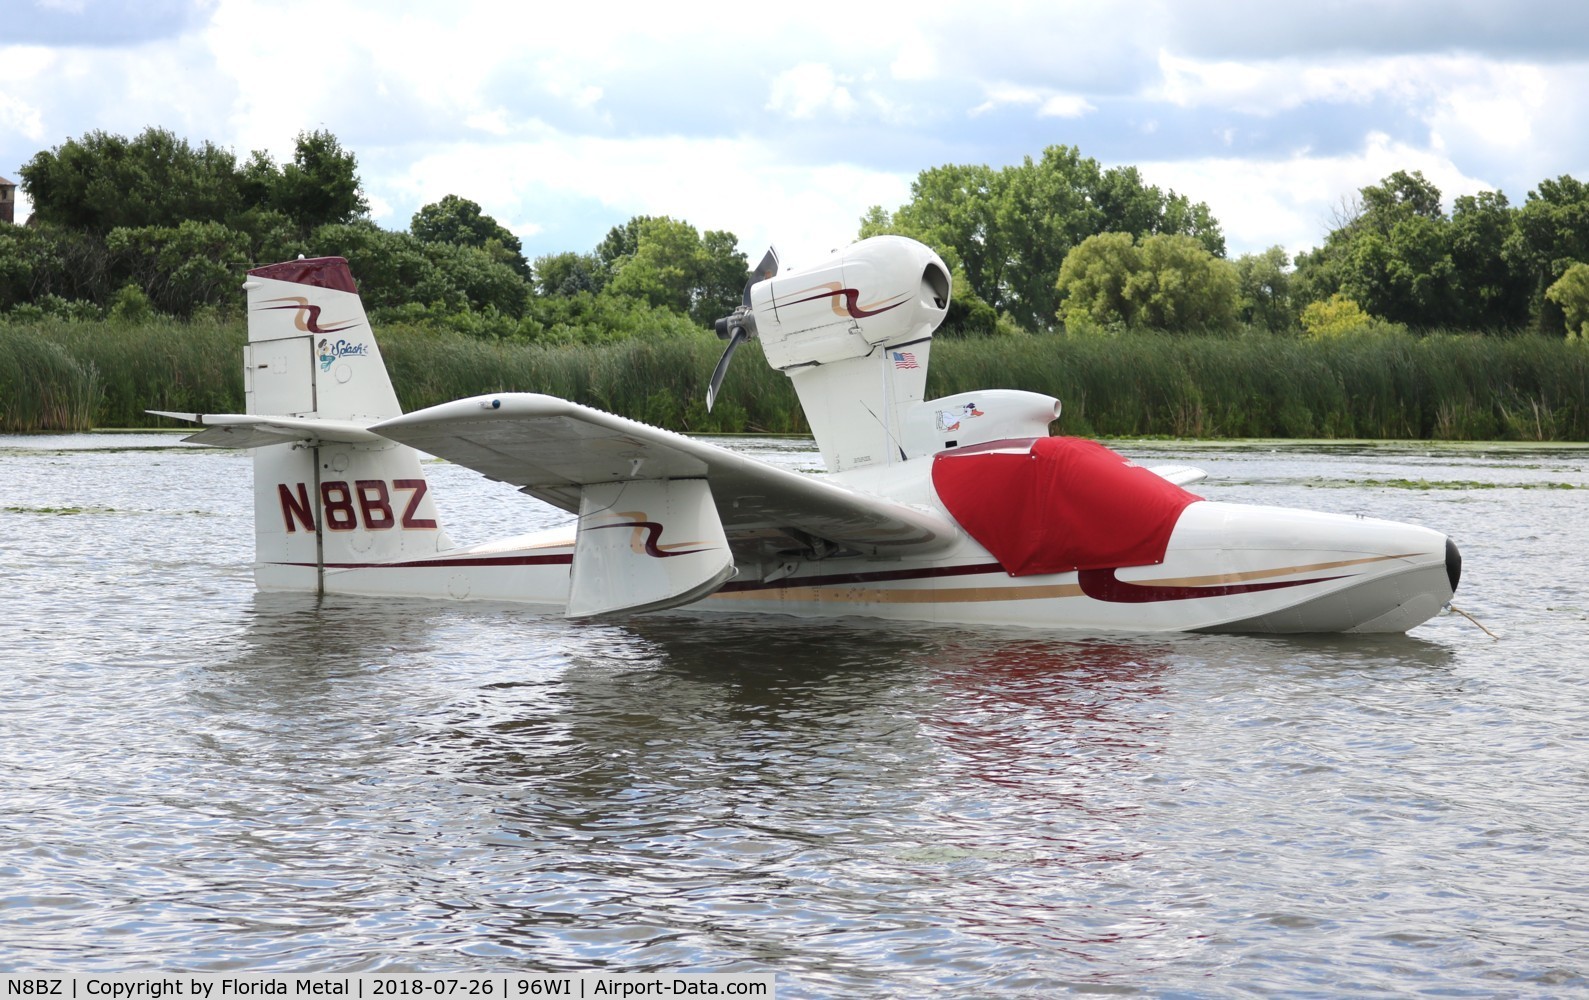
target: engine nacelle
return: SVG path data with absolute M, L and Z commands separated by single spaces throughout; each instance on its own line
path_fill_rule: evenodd
M 906 413 L 923 399 L 932 334 L 946 315 L 950 292 L 950 272 L 936 253 L 915 240 L 882 235 L 840 249 L 820 265 L 760 280 L 749 286 L 745 306 L 717 324 L 719 334 L 731 341 L 713 377 L 713 394 L 736 344 L 748 335 L 760 338 L 767 363 L 789 376 L 829 469 L 834 472 L 900 461 L 909 457 L 904 445 Z M 765 265 L 776 266 L 771 254 Z
M 950 272 L 936 253 L 917 241 L 895 236 L 880 236 L 861 241 L 836 252 L 821 264 L 758 282 L 750 290 L 751 314 L 768 363 L 781 371 L 807 365 L 826 365 L 929 339 L 946 314 L 950 293 Z

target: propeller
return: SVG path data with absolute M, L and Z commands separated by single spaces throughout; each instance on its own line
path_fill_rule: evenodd
M 751 310 L 751 289 L 753 285 L 776 275 L 778 270 L 778 259 L 775 249 L 769 248 L 759 264 L 749 276 L 744 289 L 742 304 L 731 315 L 715 320 L 714 325 L 717 335 L 729 342 L 713 371 L 709 384 L 706 400 L 707 410 L 711 411 L 733 355 L 741 343 L 757 336 L 755 317 Z

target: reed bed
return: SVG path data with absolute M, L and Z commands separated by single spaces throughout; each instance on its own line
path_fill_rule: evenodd
M 991 386 L 1007 386 L 1049 393 L 1065 403 L 1060 425 L 1067 433 L 1103 436 L 1342 438 L 1565 441 L 1589 441 L 1589 351 L 1585 345 L 1531 335 L 1508 337 L 1453 333 L 1389 334 L 1318 341 L 1255 335 L 1174 336 L 1148 333 L 1111 337 L 1013 337 L 976 341 L 942 341 L 934 345 L 929 394 L 938 395 Z
M 1108 437 L 1145 436 L 1217 438 L 1276 437 L 1563 441 L 1589 441 L 1589 346 L 1556 339 L 1440 333 L 1423 336 L 1389 334 L 1315 342 L 1259 335 L 1180 336 L 1137 334 L 1108 337 L 1016 336 L 974 340 L 940 340 L 933 345 L 929 396 L 994 387 L 1022 388 L 1055 395 L 1066 407 L 1058 428 L 1067 433 Z M 492 391 L 534 391 L 557 395 L 669 428 L 695 432 L 804 433 L 807 427 L 787 378 L 768 369 L 755 342 L 740 349 L 714 412 L 704 410 L 705 387 L 723 344 L 709 335 L 669 335 L 597 345 L 550 345 L 482 339 L 399 323 L 377 331 L 383 352 L 405 410 Z M 242 323 L 150 321 L 139 325 L 48 320 L 10 324 L 0 317 L 0 429 L 9 432 L 159 426 L 142 411 L 241 412 Z

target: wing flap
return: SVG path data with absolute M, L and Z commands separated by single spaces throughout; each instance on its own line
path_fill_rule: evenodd
M 555 397 L 528 393 L 503 393 L 450 402 L 382 422 L 370 428 L 377 434 L 473 469 L 568 511 L 577 512 L 582 488 L 596 484 L 655 479 L 706 479 L 723 527 L 732 541 L 739 541 L 769 531 L 796 531 L 868 553 L 916 553 L 948 548 L 960 534 L 954 524 L 935 510 L 899 503 L 769 465 L 718 446 Z

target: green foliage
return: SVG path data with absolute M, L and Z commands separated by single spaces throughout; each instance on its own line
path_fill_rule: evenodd
M 21 170 L 22 183 L 33 202 L 35 223 L 103 236 L 116 229 L 175 228 L 188 221 L 220 223 L 248 234 L 253 242 L 279 242 L 282 221 L 290 223 L 299 236 L 319 225 L 350 220 L 368 211 L 360 192 L 354 154 L 343 150 L 333 134 L 322 130 L 298 134 L 293 160 L 279 169 L 264 152 L 256 151 L 240 166 L 233 154 L 206 141 L 196 147 L 165 129 L 150 127 L 132 139 L 97 130 L 35 155 Z
M 412 216 L 410 230 L 415 237 L 425 243 L 451 243 L 485 250 L 526 279 L 531 277 L 529 266 L 522 254 L 522 246 L 519 239 L 489 215 L 485 215 L 477 202 L 449 193 L 439 201 L 424 206 Z
M 1476 440 L 1589 440 L 1589 353 L 1558 338 L 1388 333 L 1375 336 L 1317 338 L 1179 336 L 1127 330 L 1114 339 L 1017 335 L 977 341 L 944 341 L 936 345 L 928 385 L 932 396 L 1004 385 L 1048 393 L 1065 401 L 1062 432 L 1105 436 L 1332 437 Z M 745 345 L 713 414 L 704 412 L 704 389 L 722 344 L 681 317 L 663 312 L 681 325 L 676 336 L 634 337 L 605 344 L 556 344 L 492 339 L 400 323 L 380 323 L 376 329 L 402 403 L 409 410 L 485 391 L 544 391 L 678 430 L 799 433 L 807 429 L 788 379 L 764 364 L 756 341 Z M 243 404 L 239 354 L 245 335 L 243 322 L 83 323 L 52 319 L 19 322 L 15 312 L 0 318 L 0 431 L 151 425 L 144 408 L 191 412 L 238 412 Z
M 928 390 L 935 397 L 996 384 L 1052 394 L 1065 403 L 1058 430 L 1071 434 L 1110 436 L 1393 438 L 1460 440 L 1589 440 L 1589 354 L 1561 340 L 1532 336 L 1498 338 L 1467 334 L 1385 332 L 1380 335 L 1313 339 L 1260 336 L 1182 337 L 1153 332 L 1126 331 L 1112 338 L 1025 336 L 981 342 L 946 341 L 935 346 Z
M 1299 316 L 1304 335 L 1315 338 L 1344 336 L 1363 332 L 1371 328 L 1375 319 L 1361 309 L 1357 302 L 1337 292 L 1326 300 L 1313 302 L 1304 307 Z
M 1157 234 L 1136 241 L 1128 233 L 1107 233 L 1087 238 L 1065 258 L 1055 287 L 1063 304 L 1059 314 L 1067 329 L 1076 332 L 1116 329 L 1156 329 L 1179 332 L 1230 326 L 1235 320 L 1239 292 L 1236 267 L 1212 255 L 1193 236 Z
M 531 292 L 526 281 L 487 249 L 451 243 L 424 243 L 409 233 L 384 230 L 365 219 L 349 223 L 323 226 L 313 232 L 310 241 L 317 255 L 346 257 L 367 309 L 376 310 L 415 304 L 448 312 L 491 311 L 516 318 L 523 315 Z
M 1289 269 L 1290 259 L 1282 247 L 1277 245 L 1257 254 L 1244 254 L 1235 261 L 1239 303 L 1239 318 L 1245 324 L 1273 333 L 1281 333 L 1295 328 L 1298 318 L 1291 291 L 1292 275 Z
M 1516 213 L 1516 233 L 1508 248 L 1517 265 L 1527 277 L 1540 331 L 1557 334 L 1565 332 L 1565 318 L 1560 305 L 1546 297 L 1546 291 L 1575 263 L 1589 260 L 1589 185 L 1568 174 L 1555 179 L 1542 181 Z
M 746 256 L 737 250 L 734 234 L 720 231 L 697 232 L 691 224 L 665 217 L 637 217 L 624 227 L 615 228 L 597 249 L 597 257 L 605 262 L 611 275 L 603 289 L 606 294 L 639 299 L 653 306 L 687 314 L 703 326 L 732 311 L 739 304 L 748 267 Z
M 135 284 L 129 284 L 122 287 L 112 299 L 107 315 L 113 322 L 124 325 L 144 323 L 152 319 L 154 314 L 153 305 L 147 294 Z
M 219 223 L 187 220 L 174 227 L 149 226 L 137 228 L 118 227 L 105 236 L 105 246 L 114 261 L 117 279 L 131 282 L 143 290 L 157 310 L 171 315 L 186 316 L 202 305 L 233 305 L 241 276 L 247 265 L 247 237 Z
M 346 223 L 368 213 L 368 204 L 360 192 L 355 154 L 343 149 L 333 134 L 324 129 L 298 134 L 292 162 L 282 166 L 280 176 L 272 183 L 271 204 L 305 231 L 324 225 Z
M 1370 314 L 1420 330 L 1451 326 L 1496 331 L 1521 328 L 1529 323 L 1531 268 L 1537 276 L 1549 269 L 1524 236 L 1525 213 L 1511 208 L 1503 194 L 1491 191 L 1456 198 L 1449 219 L 1442 211 L 1439 190 L 1418 172 L 1396 171 L 1377 184 L 1361 188 L 1359 201 L 1344 208 L 1339 225 L 1329 233 L 1322 248 L 1298 256 L 1293 291 L 1300 302 L 1321 302 L 1338 293 L 1355 300 Z M 1544 209 L 1528 210 L 1537 217 Z
M 1511 208 L 1504 193 L 1486 190 L 1478 194 L 1460 196 L 1455 199 L 1448 232 L 1449 255 L 1455 270 L 1456 286 L 1452 322 L 1481 330 L 1498 331 L 1524 327 L 1530 314 L 1530 283 L 1526 270 L 1519 265 L 1514 249 L 1517 212 Z
M 35 156 L 20 169 L 22 184 L 32 200 L 34 215 L 39 222 L 102 234 L 119 227 L 172 226 L 187 218 L 224 219 L 244 207 L 234 155 L 206 141 L 196 148 L 167 129 L 150 127 L 131 140 L 98 129 Z
M 1137 236 L 1179 234 L 1191 236 L 1213 255 L 1224 254 L 1224 238 L 1206 205 L 1144 183 L 1134 167 L 1102 169 L 1096 160 L 1082 157 L 1073 146 L 1050 146 L 1037 162 L 1028 157 L 1020 164 L 996 170 L 985 165 L 948 165 L 924 170 L 913 184 L 911 200 L 891 215 L 876 205 L 861 218 L 861 237 L 890 233 L 913 237 L 937 249 L 958 276 L 955 296 L 975 295 L 975 299 L 1031 330 L 1049 329 L 1060 305 L 1054 281 L 1067 254 L 1087 237 L 1106 232 L 1122 232 Z
M 1589 264 L 1575 262 L 1563 272 L 1562 276 L 1547 289 L 1546 298 L 1560 308 L 1564 316 L 1568 339 L 1589 341 Z
M 581 254 L 572 251 L 538 257 L 533 265 L 533 278 L 536 291 L 542 296 L 571 296 L 584 292 L 598 292 L 603 288 L 609 275 L 606 264 L 595 254 Z

